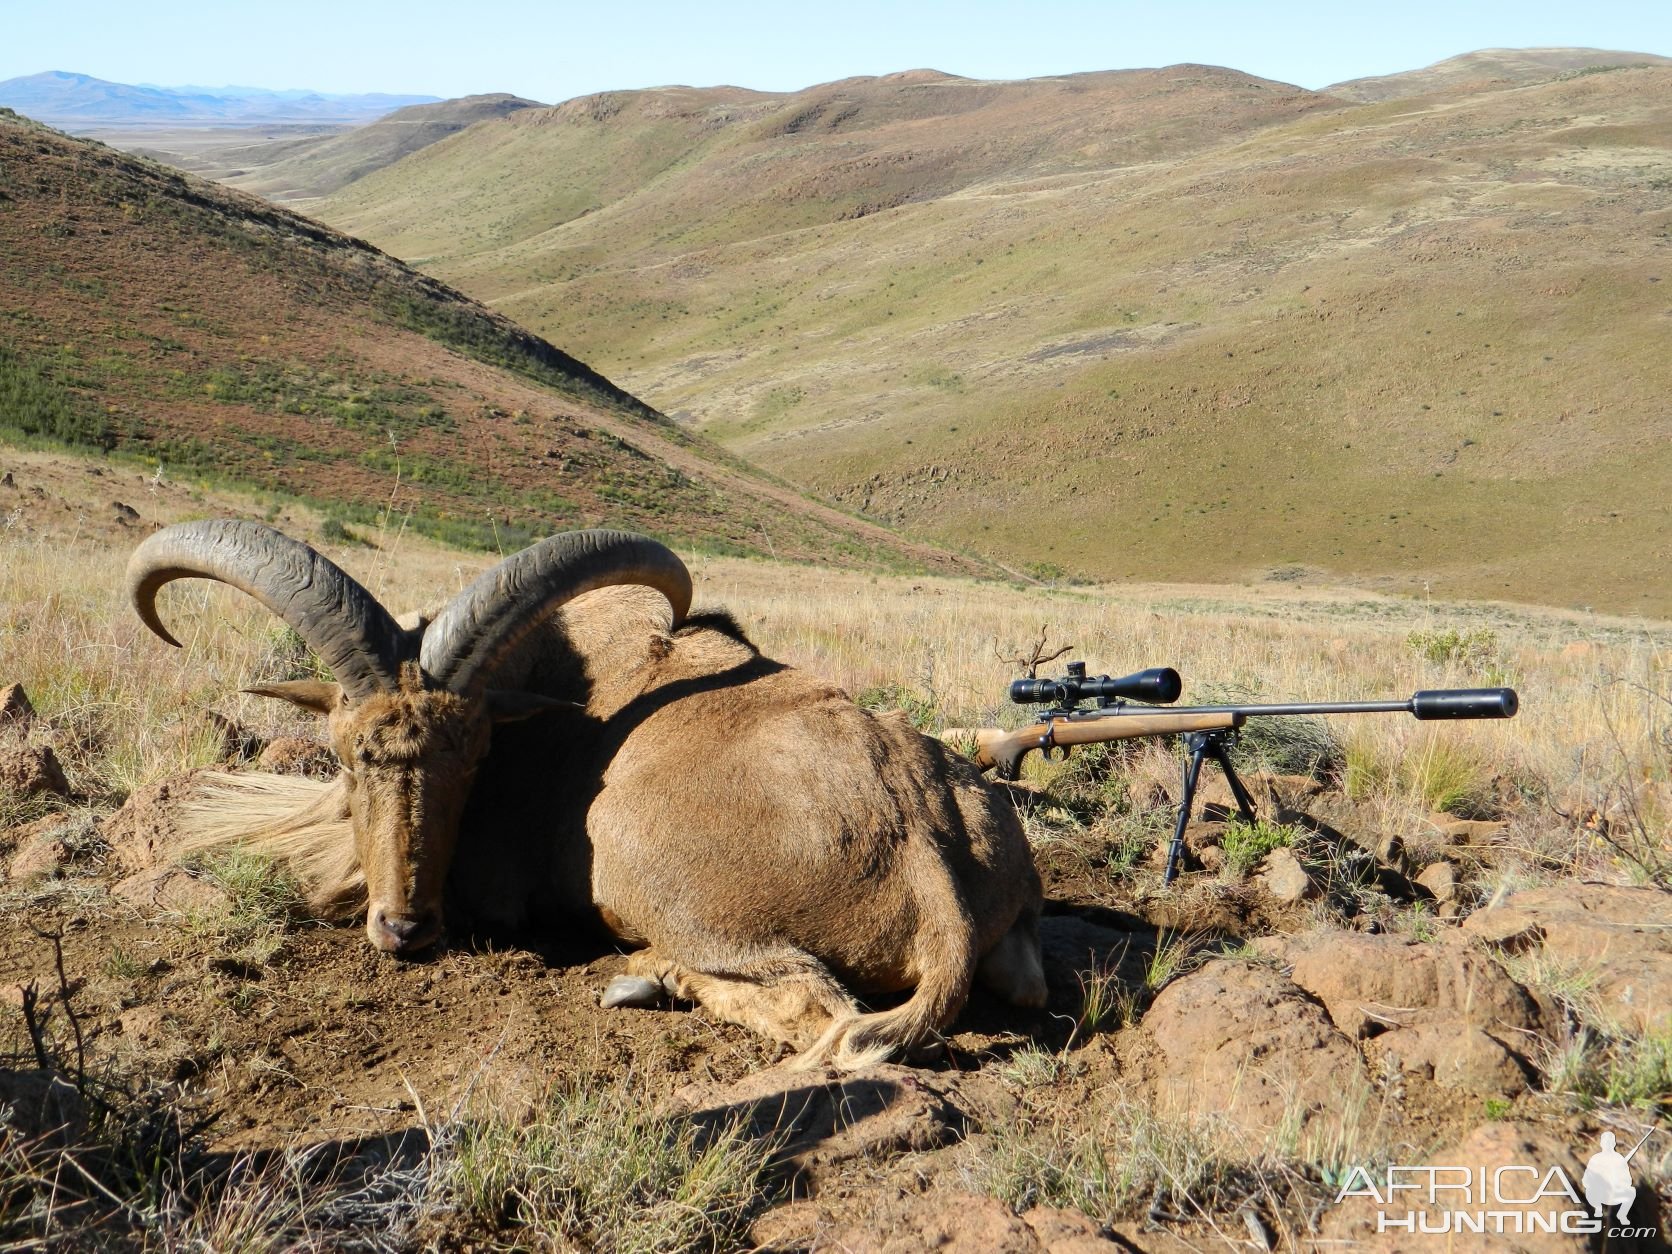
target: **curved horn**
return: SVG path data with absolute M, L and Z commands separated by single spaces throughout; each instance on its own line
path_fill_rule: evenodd
M 194 577 L 218 580 L 253 596 L 294 629 L 319 654 L 352 701 L 397 687 L 400 658 L 409 654 L 408 637 L 372 595 L 336 565 L 306 545 L 260 523 L 220 519 L 177 524 L 154 534 L 137 547 L 126 569 L 130 601 L 149 630 L 171 645 L 180 645 L 158 618 L 155 601 L 158 589 L 174 579 Z
M 460 592 L 430 625 L 421 645 L 420 662 L 425 673 L 452 691 L 465 692 L 479 688 L 501 660 L 535 628 L 546 612 L 588 591 L 607 586 L 642 585 L 660 592 L 670 602 L 676 627 L 688 612 L 693 588 L 688 570 L 674 552 L 646 537 L 609 530 L 590 530 L 555 535 L 507 558 Z

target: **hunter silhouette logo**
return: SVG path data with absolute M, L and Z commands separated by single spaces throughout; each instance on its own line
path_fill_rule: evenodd
M 1600 1138 L 1601 1149 L 1589 1159 L 1582 1177 L 1582 1184 L 1586 1201 L 1600 1219 L 1605 1209 L 1617 1206 L 1616 1219 L 1621 1225 L 1627 1222 L 1629 1209 L 1636 1196 L 1628 1164 L 1649 1137 L 1650 1131 L 1624 1156 L 1616 1151 L 1616 1135 L 1611 1131 L 1604 1131 Z

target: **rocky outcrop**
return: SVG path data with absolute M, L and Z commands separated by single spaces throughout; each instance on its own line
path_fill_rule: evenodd
M 1501 903 L 1476 912 L 1463 924 L 1463 933 L 1510 952 L 1542 958 L 1554 970 L 1583 985 L 1601 1014 L 1614 1018 L 1622 1029 L 1640 1032 L 1672 1030 L 1672 892 L 1658 888 L 1571 882 L 1514 894 Z

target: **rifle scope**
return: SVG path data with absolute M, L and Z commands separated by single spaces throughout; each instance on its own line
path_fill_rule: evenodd
M 1157 704 L 1176 702 L 1182 691 L 1182 682 L 1176 670 L 1169 667 L 1151 668 L 1118 678 L 1106 676 L 1086 677 L 1084 663 L 1076 662 L 1068 665 L 1068 674 L 1054 679 L 1020 679 L 1012 682 L 1009 691 L 1010 701 L 1020 704 L 1054 703 L 1066 708 L 1082 700 L 1093 699 L 1104 702 L 1114 699 L 1125 699 Z

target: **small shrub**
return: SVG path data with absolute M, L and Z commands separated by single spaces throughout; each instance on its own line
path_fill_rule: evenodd
M 320 527 L 320 538 L 328 543 L 345 544 L 356 544 L 362 542 L 359 537 L 346 526 L 343 521 L 335 517 L 327 517 Z
M 1388 788 L 1393 778 L 1393 769 L 1378 749 L 1365 742 L 1351 741 L 1345 747 L 1342 785 L 1346 796 L 1352 801 L 1362 801 Z
M 1583 1025 L 1563 1039 L 1548 1045 L 1538 1063 L 1548 1091 L 1565 1095 L 1583 1110 L 1600 1104 L 1644 1109 L 1654 1113 L 1672 1113 L 1672 1033 L 1613 1031 Z
M 1429 809 L 1453 814 L 1467 819 L 1487 819 L 1499 817 L 1491 769 L 1477 758 L 1474 751 L 1453 740 L 1433 736 L 1421 750 L 1407 755 L 1399 764 L 1398 781 Z
M 1478 669 L 1495 663 L 1499 655 L 1499 642 L 1496 633 L 1489 628 L 1479 627 L 1462 630 L 1452 627 L 1442 629 L 1413 631 L 1407 637 L 1407 645 L 1415 652 L 1436 665 L 1453 664 L 1465 669 Z
M 1227 825 L 1222 836 L 1222 848 L 1226 858 L 1225 867 L 1227 874 L 1234 879 L 1243 879 L 1273 848 L 1294 846 L 1301 835 L 1296 829 L 1288 825 L 1272 824 L 1259 820 L 1252 824 L 1234 822 Z

